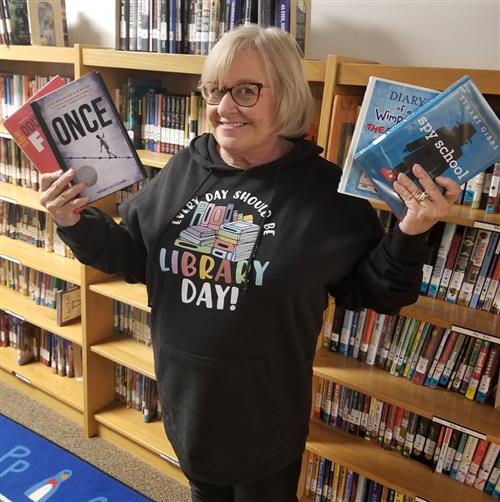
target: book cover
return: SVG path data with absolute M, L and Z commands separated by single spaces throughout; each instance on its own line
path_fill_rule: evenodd
M 439 93 L 435 90 L 371 76 L 369 79 L 348 153 L 347 154 L 339 187 L 339 192 L 373 200 L 381 200 L 374 185 L 354 161 L 354 156 L 378 137 L 385 133 L 392 127 L 402 121 L 417 109 Z
M 32 45 L 51 46 L 58 46 L 63 47 L 67 45 L 65 34 L 65 12 L 64 5 L 62 0 L 30 0 L 28 3 L 28 13 Z
M 33 164 L 40 173 L 52 172 L 60 169 L 59 164 L 49 145 L 46 137 L 31 107 L 31 102 L 51 92 L 64 86 L 66 83 L 62 77 L 57 76 L 52 79 L 12 114 L 4 120 L 3 124 L 5 128 L 11 135 L 14 141 Z
M 87 187 L 81 195 L 89 197 L 89 203 L 111 194 L 143 179 L 145 175 L 145 171 L 140 161 L 104 83 L 98 72 L 92 72 L 31 103 L 33 109 L 58 160 L 60 167 L 65 170 L 72 169 L 76 170 L 75 183 L 84 182 Z
M 464 76 L 447 89 L 420 107 L 411 115 L 357 153 L 354 158 L 356 163 L 367 175 L 376 187 L 379 194 L 389 205 L 399 220 L 406 214 L 406 206 L 394 190 L 393 185 L 399 173 L 404 173 L 415 180 L 411 171 L 414 164 L 419 162 L 433 179 L 440 175 L 449 177 L 461 185 L 491 165 L 500 155 L 500 121 L 468 75 Z
M 29 26 L 28 13 L 27 0 L 7 0 L 7 4 L 10 16 L 11 32 L 11 43 L 15 45 L 31 45 L 31 40 Z
M 79 286 L 75 286 L 66 290 L 58 290 L 56 293 L 56 321 L 59 326 L 64 326 L 72 321 L 81 317 L 81 292 Z

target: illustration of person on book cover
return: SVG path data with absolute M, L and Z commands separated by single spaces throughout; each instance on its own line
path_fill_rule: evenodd
M 394 167 L 395 174 L 403 173 L 415 180 L 415 176 L 412 173 L 412 168 L 414 164 L 422 164 L 433 179 L 445 172 L 449 168 L 448 159 L 439 152 L 443 147 L 447 148 L 448 155 L 456 160 L 462 157 L 463 149 L 470 141 L 472 137 L 476 132 L 476 129 L 471 122 L 464 122 L 450 129 L 443 127 L 437 129 L 433 137 L 433 141 L 428 141 L 425 135 L 417 139 L 406 145 L 404 152 L 411 152 L 403 160 L 402 162 Z

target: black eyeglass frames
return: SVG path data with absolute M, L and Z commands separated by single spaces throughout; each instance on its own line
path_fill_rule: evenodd
M 269 87 L 259 83 L 250 82 L 248 83 L 243 83 L 229 88 L 227 87 L 221 87 L 214 83 L 207 83 L 200 86 L 200 91 L 205 102 L 210 105 L 219 105 L 226 93 L 229 92 L 232 98 L 237 105 L 244 107 L 252 107 L 258 102 L 262 88 Z

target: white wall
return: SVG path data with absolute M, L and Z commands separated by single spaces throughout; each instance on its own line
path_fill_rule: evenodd
M 312 0 L 310 58 L 322 58 L 329 54 L 340 54 L 387 64 L 500 69 L 500 0 Z M 66 0 L 70 43 L 76 42 L 113 47 L 115 38 L 115 0 Z

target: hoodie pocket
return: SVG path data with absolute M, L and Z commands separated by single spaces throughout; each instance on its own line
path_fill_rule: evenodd
M 229 360 L 203 357 L 186 353 L 165 344 L 160 344 L 161 369 L 158 378 L 159 390 L 165 410 L 168 431 L 178 452 L 183 468 L 189 473 L 200 478 L 237 477 L 248 470 L 272 458 L 283 445 L 285 428 L 284 409 L 264 359 L 244 360 Z

